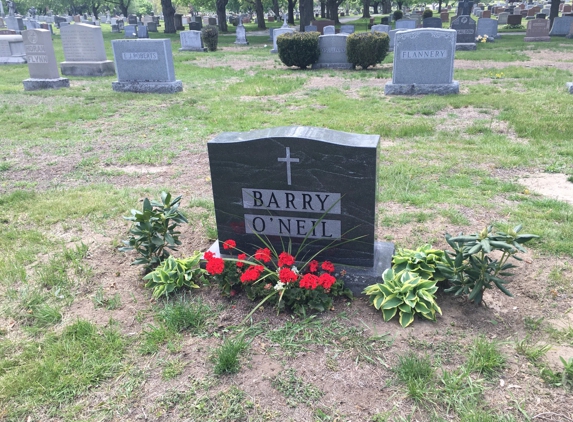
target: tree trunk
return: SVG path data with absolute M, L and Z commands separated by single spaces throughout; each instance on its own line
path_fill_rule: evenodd
M 99 4 L 95 5 L 96 4 L 92 5 L 92 14 L 93 14 L 95 19 L 97 20 L 99 15 L 98 12 L 98 10 L 100 6 Z
M 390 14 L 392 10 L 391 9 L 392 4 L 391 0 L 386 0 L 382 2 L 382 13 L 385 14 Z
M 172 4 L 172 0 L 161 0 L 162 10 L 164 17 L 164 24 L 165 26 L 164 33 L 171 33 L 176 34 L 176 29 L 174 19 L 174 15 L 176 11 Z
M 336 0 L 328 0 L 327 6 L 328 8 L 329 15 L 329 19 L 333 20 L 335 24 L 340 24 L 340 22 L 338 18 L 338 8 L 340 3 Z
M 380 3 L 377 1 L 372 4 L 373 9 L 373 13 L 376 14 L 380 13 L 378 11 L 378 7 Z
M 560 0 L 551 0 L 550 13 L 549 19 L 551 23 L 550 26 L 552 26 L 555 17 L 558 17 L 559 11 Z
M 279 20 L 280 18 L 280 13 L 278 0 L 273 0 L 272 6 L 272 10 L 275 16 L 275 20 Z
M 228 0 L 216 0 L 217 17 L 218 19 L 219 24 L 219 28 L 221 32 L 227 32 L 228 28 L 226 20 L 226 6 L 228 2 Z
M 311 22 L 314 18 L 314 9 L 313 0 L 300 0 L 299 9 L 300 7 L 300 31 L 303 32 L 305 27 L 311 24 Z
M 288 0 L 288 18 L 287 22 L 292 25 L 296 24 L 295 23 L 294 16 L 294 9 L 298 0 Z
M 255 8 L 257 17 L 257 21 L 258 29 L 266 29 L 266 27 L 264 17 L 264 9 L 262 4 L 262 0 L 256 0 L 255 3 Z
M 442 9 L 442 0 L 439 0 L 439 4 L 438 2 L 439 6 L 438 9 L 438 13 L 441 13 Z
M 320 6 L 321 8 L 320 16 L 321 18 L 325 18 L 326 16 L 326 2 L 321 2 Z
M 363 0 L 363 11 L 362 18 L 370 18 L 370 0 Z

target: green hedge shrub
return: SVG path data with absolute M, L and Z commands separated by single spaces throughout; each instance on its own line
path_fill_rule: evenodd
M 348 36 L 347 41 L 347 55 L 349 62 L 353 64 L 353 67 L 360 66 L 364 69 L 366 69 L 370 66 L 374 66 L 378 63 L 382 62 L 388 53 L 389 45 L 389 36 L 385 33 L 375 32 L 373 33 L 354 33 Z
M 216 51 L 218 43 L 218 27 L 213 25 L 207 25 L 201 29 L 203 41 L 209 51 Z
M 393 12 L 393 17 L 394 21 L 398 20 L 403 18 L 403 12 L 401 10 L 397 10 Z
M 280 35 L 277 39 L 278 54 L 281 61 L 287 66 L 295 66 L 304 69 L 318 61 L 320 55 L 319 44 L 320 32 L 295 32 Z
M 429 9 L 425 9 L 422 15 L 422 19 L 433 17 L 433 11 Z

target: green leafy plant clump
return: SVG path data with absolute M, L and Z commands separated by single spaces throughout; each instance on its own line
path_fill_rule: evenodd
M 196 251 L 191 257 L 179 259 L 170 256 L 164 261 L 153 271 L 144 277 L 147 282 L 145 287 L 153 289 L 153 297 L 158 298 L 162 296 L 168 297 L 171 293 L 184 287 L 191 289 L 196 289 L 200 287 L 196 282 L 206 282 L 205 277 L 206 271 L 200 268 L 201 252 Z
M 347 41 L 347 54 L 348 60 L 354 67 L 359 66 L 364 69 L 382 62 L 388 53 L 389 45 L 389 37 L 386 33 L 376 32 L 372 32 L 370 33 L 355 33 L 348 36 Z
M 216 51 L 218 44 L 218 38 L 219 34 L 218 27 L 214 25 L 207 25 L 201 29 L 202 38 L 204 43 L 209 51 Z
M 280 60 L 287 66 L 294 66 L 305 69 L 318 61 L 320 56 L 319 43 L 320 32 L 294 32 L 280 35 L 277 39 L 277 47 Z
M 386 269 L 382 276 L 384 284 L 378 283 L 367 287 L 363 292 L 370 297 L 370 302 L 377 309 L 381 309 L 384 321 L 389 321 L 399 312 L 399 321 L 402 326 L 406 327 L 413 323 L 415 314 L 419 314 L 430 320 L 435 320 L 435 316 L 436 312 L 442 314 L 441 310 L 435 301 L 436 281 L 423 279 L 417 274 L 406 271 L 396 272 L 392 269 Z
M 439 249 L 435 249 L 430 245 L 425 245 L 414 250 L 403 248 L 397 249 L 392 259 L 393 269 L 396 272 L 406 271 L 417 274 L 424 279 L 440 281 L 445 279 L 437 268 L 437 264 L 445 262 L 445 252 Z
M 180 196 L 173 199 L 170 193 L 162 192 L 160 202 L 144 198 L 142 211 L 132 209 L 131 216 L 123 218 L 134 223 L 130 230 L 131 237 L 123 242 L 125 246 L 118 249 L 123 252 L 135 250 L 141 255 L 131 265 L 144 265 L 146 272 L 149 272 L 170 256 L 168 249 L 175 251 L 177 246 L 181 244 L 179 237 L 180 233 L 176 229 L 180 224 L 188 222 L 186 218 L 179 210 Z
M 393 13 L 393 20 L 396 21 L 403 18 L 403 12 L 400 10 L 395 10 Z
M 423 20 L 424 19 L 428 18 L 433 17 L 433 11 L 429 9 L 425 9 L 422 15 Z
M 484 228 L 479 234 L 465 235 L 461 234 L 455 237 L 446 234 L 447 243 L 455 250 L 445 255 L 446 265 L 438 264 L 437 267 L 450 283 L 451 287 L 444 291 L 453 293 L 457 296 L 462 295 L 467 295 L 469 300 L 478 304 L 482 303 L 484 289 L 491 289 L 494 285 L 506 295 L 512 296 L 505 286 L 507 282 L 499 276 L 512 276 L 508 270 L 516 266 L 507 262 L 510 257 L 518 260 L 522 260 L 515 254 L 527 251 L 521 245 L 539 236 L 531 234 L 518 234 L 522 228 L 520 224 L 507 232 L 494 232 L 492 226 Z M 502 251 L 500 259 L 493 259 L 488 255 L 494 251 Z

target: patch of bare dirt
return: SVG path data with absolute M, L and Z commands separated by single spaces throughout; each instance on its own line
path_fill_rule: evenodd
M 470 60 L 456 59 L 453 66 L 457 69 L 487 69 L 491 68 L 498 69 L 515 66 L 534 67 L 554 67 L 565 70 L 573 71 L 573 52 L 561 52 L 557 53 L 553 51 L 545 50 L 532 50 L 523 52 L 529 56 L 528 62 L 503 62 L 483 60 Z
M 519 179 L 518 182 L 528 188 L 532 192 L 534 192 L 548 198 L 554 199 L 567 202 L 573 204 L 573 183 L 567 180 L 569 176 L 564 174 L 552 173 L 535 173 Z

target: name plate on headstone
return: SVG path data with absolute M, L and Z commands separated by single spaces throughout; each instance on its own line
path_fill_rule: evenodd
M 305 245 L 304 256 L 309 257 L 326 246 L 334 246 L 322 253 L 322 258 L 341 264 L 372 267 L 374 262 L 374 236 L 376 217 L 377 165 L 379 136 L 350 134 L 326 129 L 305 127 L 282 127 L 242 133 L 224 133 L 208 142 L 209 157 L 219 240 L 234 239 L 239 249 L 251 253 L 263 245 L 258 236 L 269 240 L 278 250 L 291 241 L 294 251 L 306 239 L 312 239 L 312 243 Z

